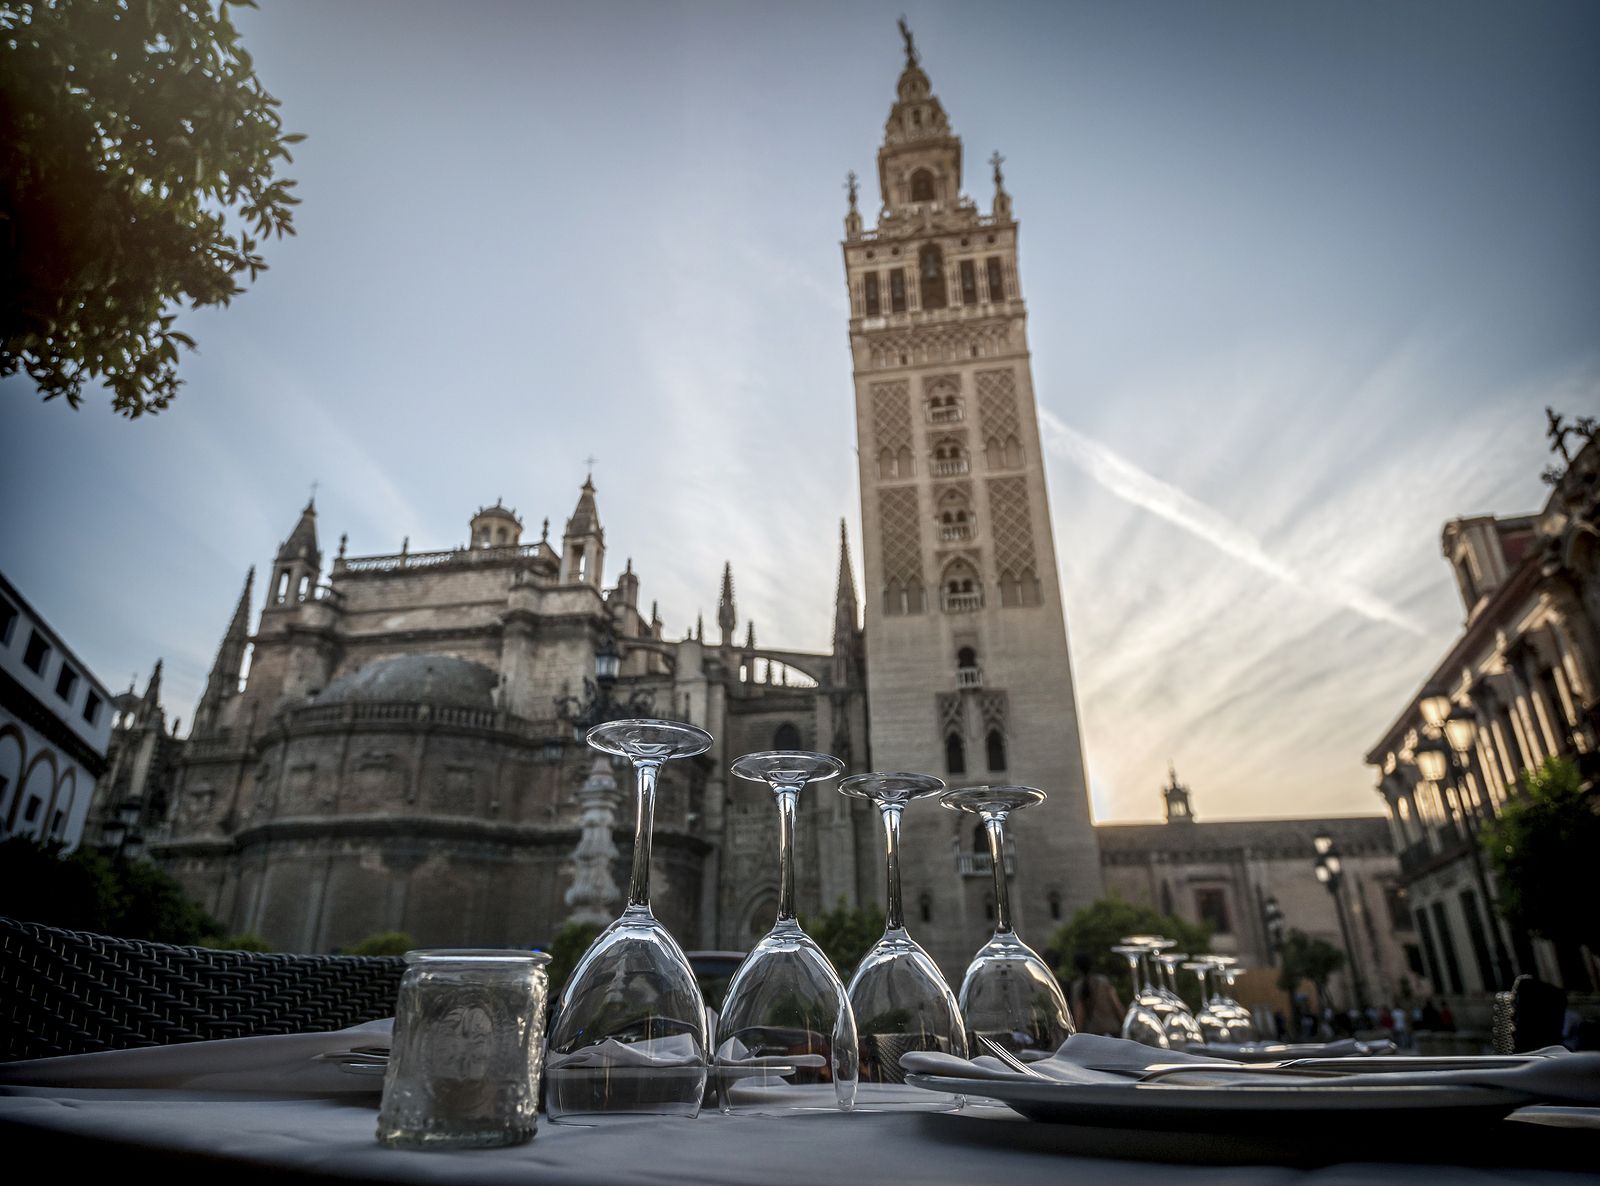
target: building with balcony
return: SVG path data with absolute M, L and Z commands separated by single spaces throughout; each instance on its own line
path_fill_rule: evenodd
M 1460 633 L 1365 757 L 1375 770 L 1430 975 L 1441 990 L 1460 998 L 1481 998 L 1524 971 L 1584 992 L 1600 988 L 1600 953 L 1558 948 L 1509 929 L 1491 905 L 1497 892 L 1478 834 L 1532 771 L 1553 755 L 1571 757 L 1591 784 L 1600 773 L 1600 456 L 1591 420 L 1570 427 L 1552 412 L 1550 430 L 1558 464 L 1545 473 L 1552 490 L 1539 512 L 1509 516 L 1478 515 L 1450 521 L 1441 532 L 1441 547 L 1462 599 L 1464 619 Z
M 96 779 L 104 772 L 113 716 L 112 695 L 14 586 L 0 574 L 0 838 L 26 836 L 75 849 L 82 839 Z

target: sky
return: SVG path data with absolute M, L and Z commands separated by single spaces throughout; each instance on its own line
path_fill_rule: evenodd
M 268 245 L 269 270 L 226 310 L 185 313 L 184 388 L 168 411 L 129 423 L 92 393 L 81 410 L 41 403 L 24 380 L 0 382 L 0 568 L 113 689 L 162 658 L 168 713 L 189 718 L 249 565 L 267 566 L 313 488 L 327 557 L 347 532 L 352 556 L 458 546 L 474 508 L 499 498 L 559 534 L 592 458 L 612 575 L 629 556 L 673 637 L 714 609 L 723 559 L 732 559 L 739 607 L 764 645 L 825 649 L 830 637 L 838 518 L 848 520 L 859 580 L 859 508 L 841 240 L 846 170 L 862 174 L 868 223 L 877 206 L 875 156 L 902 63 L 901 12 L 967 156 L 966 190 L 988 208 L 987 155 L 999 149 L 1021 227 L 1020 270 L 1094 812 L 1098 820 L 1155 819 L 1170 759 L 1204 819 L 1376 812 L 1365 755 L 1448 646 L 1464 617 L 1438 538 L 1452 516 L 1532 512 L 1543 503 L 1544 407 L 1594 414 L 1600 398 L 1600 6 L 1519 0 L 1045 3 L 263 3 L 237 18 L 260 75 L 296 132 L 297 236 Z

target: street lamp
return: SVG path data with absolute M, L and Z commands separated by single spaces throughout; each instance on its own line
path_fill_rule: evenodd
M 614 632 L 609 623 L 604 628 L 594 654 L 594 676 L 584 678 L 584 696 L 563 695 L 555 698 L 556 718 L 572 725 L 575 736 L 581 739 L 588 729 L 603 722 L 620 719 L 653 717 L 655 713 L 653 693 L 640 689 L 632 689 L 625 700 L 619 701 L 614 694 L 620 672 L 621 658 Z M 546 751 L 547 757 L 553 747 L 547 744 Z
M 1341 857 L 1334 839 L 1325 834 L 1314 837 L 1315 860 L 1314 869 L 1317 878 L 1329 891 L 1333 898 L 1347 959 L 1349 963 L 1357 1007 L 1364 1011 L 1366 1007 L 1365 989 L 1357 962 L 1341 890 L 1343 877 Z
M 1264 903 L 1263 911 L 1272 962 L 1276 965 L 1281 955 L 1285 933 L 1286 920 L 1276 896 L 1269 896 Z
M 130 859 L 137 859 L 142 852 L 143 836 L 137 827 L 143 809 L 138 800 L 130 798 L 121 800 L 114 809 L 114 813 L 102 823 L 101 832 L 103 840 L 102 850 L 120 862 Z
M 1466 809 L 1464 777 L 1467 769 L 1462 755 L 1469 754 L 1476 738 L 1478 724 L 1471 715 L 1445 700 L 1451 706 L 1441 714 L 1431 694 L 1418 702 L 1427 725 L 1411 751 L 1420 776 L 1442 789 L 1440 797 L 1453 824 L 1464 838 L 1493 944 L 1497 988 L 1508 988 L 1511 981 L 1511 962 L 1493 908 L 1493 900 L 1483 862 L 1477 826 L 1477 811 Z

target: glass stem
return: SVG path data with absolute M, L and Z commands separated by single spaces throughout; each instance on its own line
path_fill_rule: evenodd
M 991 857 L 995 891 L 995 934 L 1006 934 L 1012 931 L 1010 917 L 1007 880 L 1004 864 L 1004 817 L 984 816 L 984 825 Z
M 795 920 L 794 891 L 795 880 L 793 854 L 798 789 L 794 787 L 782 787 L 777 789 L 777 801 L 779 816 L 779 886 L 778 923 Z
M 657 780 L 661 763 L 658 759 L 635 762 L 636 786 L 636 825 L 628 904 L 628 908 L 642 907 L 648 912 L 652 832 Z
M 903 803 L 882 803 L 880 809 L 884 829 L 887 882 L 887 898 L 886 931 L 904 930 L 904 923 L 901 887 L 899 846 L 900 826 Z

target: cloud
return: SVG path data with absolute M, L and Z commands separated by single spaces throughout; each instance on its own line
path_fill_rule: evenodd
M 1372 593 L 1349 582 L 1319 574 L 1314 578 L 1268 553 L 1257 538 L 1225 516 L 1180 489 L 1144 471 L 1102 443 L 1070 427 L 1047 409 L 1038 409 L 1046 449 L 1056 457 L 1072 462 L 1111 493 L 1176 525 L 1229 556 L 1284 585 L 1313 598 L 1330 602 L 1375 621 L 1386 623 L 1419 636 L 1425 628 L 1412 617 Z

